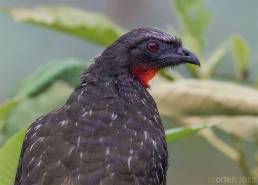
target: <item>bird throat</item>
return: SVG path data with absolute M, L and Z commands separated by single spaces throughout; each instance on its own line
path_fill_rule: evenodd
M 132 71 L 133 75 L 138 78 L 138 79 L 143 86 L 145 88 L 149 88 L 149 81 L 157 74 L 158 70 L 154 68 L 152 68 L 146 65 L 135 65 L 134 67 L 133 65 Z

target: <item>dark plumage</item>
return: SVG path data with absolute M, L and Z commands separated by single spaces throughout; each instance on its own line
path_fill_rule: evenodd
M 126 34 L 105 50 L 85 72 L 82 76 L 80 85 L 74 92 L 64 106 L 36 120 L 29 128 L 23 144 L 15 181 L 15 185 L 96 185 L 166 185 L 167 161 L 168 157 L 164 131 L 155 102 L 146 89 L 148 82 L 160 68 L 186 63 L 200 64 L 198 59 L 191 53 L 183 48 L 181 43 L 178 39 L 159 30 L 148 28 L 139 28 Z

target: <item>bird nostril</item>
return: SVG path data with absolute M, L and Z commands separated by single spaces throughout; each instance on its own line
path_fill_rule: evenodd
M 178 53 L 179 54 L 183 56 L 189 57 L 190 55 L 189 51 L 183 48 L 179 48 Z
M 183 54 L 186 56 L 189 56 L 189 52 L 185 50 L 183 50 Z

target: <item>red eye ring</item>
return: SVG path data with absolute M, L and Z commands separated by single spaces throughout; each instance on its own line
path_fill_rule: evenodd
M 148 51 L 152 52 L 156 52 L 160 49 L 159 48 L 158 44 L 154 42 L 149 42 L 151 43 L 148 43 L 147 47 Z

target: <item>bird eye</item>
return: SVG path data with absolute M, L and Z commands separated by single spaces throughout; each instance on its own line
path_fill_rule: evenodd
M 156 52 L 160 49 L 159 48 L 158 44 L 154 42 L 149 42 L 151 43 L 148 43 L 147 47 L 148 51 L 152 52 Z

